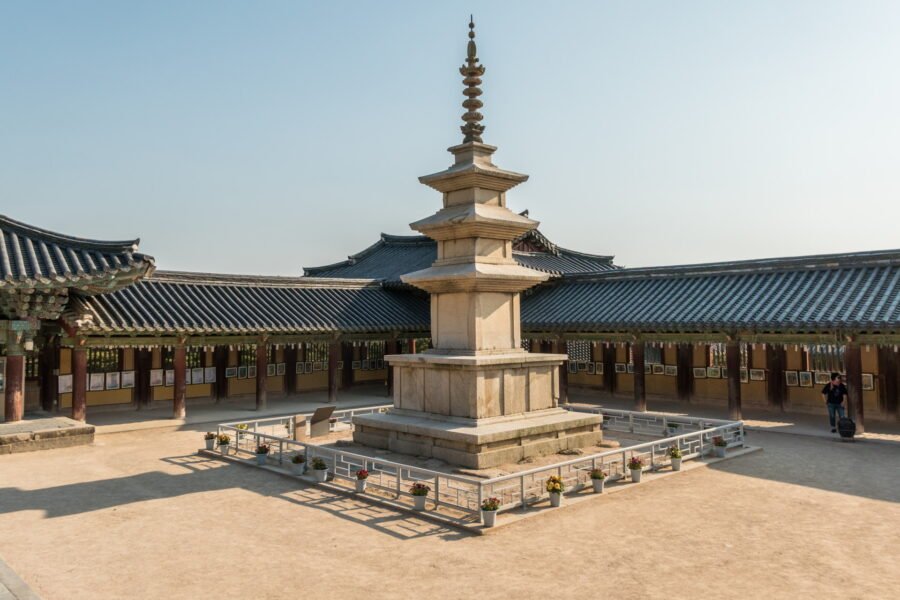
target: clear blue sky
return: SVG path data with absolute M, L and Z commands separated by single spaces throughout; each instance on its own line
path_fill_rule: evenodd
M 464 59 L 468 13 L 475 12 L 480 56 L 485 66 L 485 141 L 498 146 L 497 165 L 532 175 L 508 196 L 512 209 L 530 209 L 546 235 L 564 247 L 616 255 L 620 265 L 637 266 L 900 247 L 900 3 L 895 1 L 615 2 L 453 2 L 40 2 L 4 0 L 0 13 L 0 213 L 53 230 L 103 239 L 142 238 L 142 249 L 156 257 L 159 268 L 227 272 L 297 274 L 305 266 L 334 262 L 371 244 L 380 232 L 411 233 L 407 224 L 438 209 L 440 197 L 415 179 L 450 165 L 446 148 L 460 141 L 461 84 L 457 69 Z

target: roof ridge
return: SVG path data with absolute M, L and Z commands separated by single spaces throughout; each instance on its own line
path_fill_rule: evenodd
M 133 240 L 111 241 L 97 240 L 62 234 L 34 226 L 11 218 L 5 215 L 0 214 L 0 229 L 8 229 L 29 237 L 37 237 L 63 244 L 72 244 L 99 250 L 113 251 L 111 250 L 137 252 L 140 241 L 140 237 Z
M 149 278 L 144 280 L 148 282 L 173 283 L 183 283 L 244 286 L 249 285 L 258 285 L 292 287 L 320 287 L 343 288 L 357 288 L 373 286 L 380 286 L 378 280 L 366 279 L 321 278 L 301 276 L 254 275 L 164 270 L 158 270 Z

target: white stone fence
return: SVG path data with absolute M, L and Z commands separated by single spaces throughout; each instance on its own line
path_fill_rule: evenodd
M 293 441 L 290 429 L 294 416 L 225 423 L 218 426 L 218 432 L 230 434 L 232 441 L 231 453 L 255 453 L 257 444 L 268 443 L 271 449 L 266 463 L 288 467 L 294 454 L 304 454 L 307 466 L 316 457 L 324 459 L 333 482 L 346 482 L 351 488 L 359 468 L 369 471 L 368 487 L 403 501 L 411 497 L 409 490 L 413 483 L 422 482 L 430 487 L 429 502 L 477 518 L 482 500 L 491 497 L 500 498 L 501 510 L 527 506 L 549 499 L 544 485 L 549 476 L 556 475 L 563 479 L 567 493 L 575 493 L 584 488 L 591 488 L 590 471 L 599 468 L 607 473 L 609 483 L 626 478 L 628 461 L 634 456 L 643 459 L 645 471 L 657 471 L 671 464 L 666 451 L 672 446 L 680 448 L 685 462 L 713 452 L 713 437 L 722 436 L 730 448 L 744 446 L 744 428 L 742 422 L 586 407 L 568 406 L 568 410 L 603 414 L 605 430 L 662 437 L 651 441 L 567 460 L 489 479 L 482 479 L 411 466 L 334 447 L 324 447 L 308 441 Z M 389 405 L 334 412 L 332 418 L 348 423 L 354 415 L 385 411 Z

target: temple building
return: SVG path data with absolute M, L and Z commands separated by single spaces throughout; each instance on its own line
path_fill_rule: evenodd
M 419 179 L 443 195 L 444 208 L 412 225 L 424 235 L 386 235 L 341 263 L 305 268 L 302 277 L 270 277 L 158 271 L 153 258 L 138 251 L 139 240 L 107 243 L 44 230 L 0 215 L 0 385 L 4 394 L 0 419 L 16 422 L 28 411 L 68 414 L 80 421 L 106 406 L 171 406 L 174 418 L 183 417 L 193 403 L 252 396 L 261 409 L 270 397 L 325 389 L 333 402 L 342 388 L 363 383 L 383 385 L 401 415 L 403 399 L 388 363 L 419 365 L 416 354 L 472 363 L 477 371 L 492 351 L 505 360 L 551 368 L 548 410 L 566 401 L 570 387 L 584 388 L 599 399 L 610 396 L 630 397 L 639 411 L 658 398 L 721 407 L 737 419 L 745 407 L 794 412 L 824 412 L 820 392 L 831 371 L 845 373 L 853 416 L 861 429 L 866 419 L 895 420 L 900 416 L 900 250 L 893 250 L 648 268 L 620 268 L 612 258 L 564 249 L 542 235 L 528 213 L 517 214 L 505 209 L 505 191 L 528 178 L 492 165 L 493 146 L 482 143 L 480 76 L 472 40 L 464 67 L 464 143 L 450 149 L 455 161 L 448 169 Z M 477 313 L 495 319 L 489 330 L 467 317 Z M 429 400 L 408 396 L 411 407 Z

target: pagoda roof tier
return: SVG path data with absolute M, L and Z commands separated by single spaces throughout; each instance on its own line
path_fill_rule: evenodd
M 439 241 L 443 240 L 476 237 L 513 241 L 536 227 L 540 223 L 527 217 L 515 213 L 504 207 L 494 205 L 476 204 L 463 204 L 444 208 L 432 215 L 411 224 L 411 228 Z
M 523 291 L 547 280 L 549 275 L 514 263 L 498 264 L 479 262 L 471 262 L 460 264 L 437 265 L 402 276 L 402 282 L 432 293 L 479 292 L 498 292 L 515 293 Z

